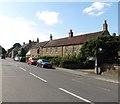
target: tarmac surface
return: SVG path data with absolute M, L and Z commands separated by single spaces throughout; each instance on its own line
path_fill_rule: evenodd
M 116 71 L 109 71 L 105 72 L 100 75 L 97 75 L 94 70 L 95 69 L 79 69 L 73 70 L 75 69 L 69 69 L 57 67 L 56 69 L 59 70 L 64 71 L 75 74 L 81 76 L 94 78 L 100 80 L 106 81 L 118 84 L 120 83 L 120 78 L 118 74 L 118 70 Z

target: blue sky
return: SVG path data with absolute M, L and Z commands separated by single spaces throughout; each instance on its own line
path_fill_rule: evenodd
M 108 25 L 108 29 L 111 34 L 113 33 L 117 33 L 118 35 L 118 3 L 116 2 L 1 2 L 0 5 L 0 29 L 1 27 L 0 33 L 2 38 L 0 38 L 0 45 L 1 45 L 6 49 L 8 49 L 12 47 L 14 43 L 20 43 L 22 46 L 23 42 L 29 43 L 27 42 L 30 40 L 34 40 L 35 42 L 38 37 L 40 41 L 44 41 L 49 40 L 49 37 L 51 33 L 53 35 L 53 39 L 64 38 L 62 37 L 67 37 L 68 35 L 69 30 L 72 29 L 75 37 L 75 35 L 77 35 L 94 32 L 100 31 L 104 28 L 103 27 L 104 20 L 107 20 Z

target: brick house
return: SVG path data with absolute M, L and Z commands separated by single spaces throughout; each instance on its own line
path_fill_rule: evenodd
M 24 44 L 26 43 L 24 41 L 23 44 L 20 49 L 19 51 L 21 51 L 23 49 L 24 50 L 26 54 L 38 43 L 39 43 L 39 39 L 37 37 L 37 41 L 33 41 L 29 40 L 29 43 Z
M 108 29 L 107 29 L 108 27 L 105 19 L 103 26 L 103 30 L 98 32 L 84 34 L 76 36 L 73 36 L 73 33 L 71 29 L 69 33 L 68 32 L 68 37 L 63 38 L 59 39 L 57 39 L 53 40 L 53 38 L 51 34 L 50 35 L 50 40 L 48 41 L 46 41 L 38 43 L 32 48 L 30 53 L 32 54 L 30 55 L 34 57 L 39 55 L 42 56 L 65 56 L 67 54 L 76 54 L 76 55 L 78 54 L 81 47 L 82 47 L 83 43 L 90 39 L 97 38 L 95 37 L 100 37 L 106 35 L 110 35 Z
M 31 57 L 34 57 L 43 56 L 43 47 L 50 41 L 43 41 L 45 42 L 40 42 L 39 44 L 39 42 L 31 49 L 29 54 L 30 54 Z
M 63 56 L 67 54 L 76 54 L 76 55 L 78 54 L 80 49 L 84 42 L 85 42 L 90 39 L 97 38 L 95 37 L 100 37 L 106 35 L 110 35 L 107 28 L 108 28 L 106 21 L 105 19 L 103 26 L 103 31 L 102 31 L 91 33 L 84 34 L 76 36 L 73 36 L 73 34 L 72 30 L 70 30 L 69 35 L 68 37 L 54 40 L 53 40 L 51 35 L 50 37 L 50 41 L 44 46 L 43 51 L 43 56 Z

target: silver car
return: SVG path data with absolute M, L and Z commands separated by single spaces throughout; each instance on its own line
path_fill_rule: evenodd
M 39 66 L 43 68 L 52 68 L 52 65 L 49 60 L 43 59 L 39 59 L 37 62 L 37 66 Z

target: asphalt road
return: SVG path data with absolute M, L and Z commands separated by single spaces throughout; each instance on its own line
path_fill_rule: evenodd
M 37 67 L 33 65 L 28 65 L 25 63 L 20 62 L 16 62 L 11 59 L 6 59 L 1 61 L 0 62 L 1 66 L 2 64 L 2 68 L 0 68 L 0 76 L 2 79 L 1 81 L 2 85 L 0 88 L 0 92 L 2 89 L 2 102 L 87 102 L 87 104 L 96 104 L 96 102 L 113 102 L 118 102 L 118 84 L 114 83 L 107 82 L 89 77 L 79 76 L 78 75 L 55 69 L 48 69 Z

